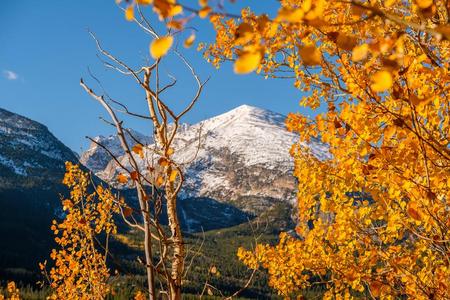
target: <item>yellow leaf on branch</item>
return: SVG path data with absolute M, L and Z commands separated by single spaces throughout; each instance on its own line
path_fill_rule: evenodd
M 245 23 L 245 22 L 239 25 L 235 32 L 235 41 L 240 43 L 244 44 L 252 40 L 253 36 L 253 28 L 249 23 Z
M 262 54 L 258 51 L 251 52 L 249 51 L 247 52 L 243 52 L 238 58 L 235 62 L 234 67 L 234 72 L 238 74 L 247 74 L 252 72 L 258 68 L 262 59 Z
M 360 61 L 366 58 L 367 57 L 369 48 L 367 44 L 361 44 L 363 45 L 359 45 L 353 48 L 352 53 L 352 60 L 355 62 Z
M 170 21 L 166 24 L 167 28 L 176 30 L 180 30 L 184 27 L 183 26 L 182 22 L 176 20 L 172 20 Z
M 162 167 L 168 166 L 169 164 L 169 162 L 166 158 L 162 157 L 158 160 L 158 164 Z
M 418 206 L 417 202 L 412 201 L 408 203 L 407 210 L 408 214 L 414 219 L 417 220 L 421 220 L 421 215 L 420 215 Z
M 211 12 L 212 11 L 211 7 L 207 6 L 204 7 L 198 11 L 198 13 L 199 17 L 203 19 L 207 17 Z
M 349 51 L 353 49 L 356 45 L 357 43 L 357 39 L 353 36 L 346 34 L 339 33 L 337 38 L 336 42 L 339 48 Z
M 136 2 L 140 5 L 149 5 L 153 3 L 153 0 L 137 0 Z
M 173 43 L 173 37 L 171 36 L 166 36 L 154 40 L 151 44 L 150 47 L 150 52 L 151 56 L 155 59 L 158 59 L 166 55 Z
M 134 19 L 134 7 L 131 5 L 129 6 L 125 9 L 125 17 L 127 21 L 133 21 Z
M 284 21 L 293 23 L 296 22 L 301 22 L 304 16 L 304 10 L 303 10 L 299 8 L 295 9 L 291 8 L 281 8 L 278 13 L 277 19 Z
M 178 171 L 176 170 L 172 170 L 170 174 L 169 179 L 170 182 L 174 182 L 176 180 L 178 173 Z
M 162 176 L 158 176 L 156 180 L 156 186 L 158 187 L 162 186 L 164 182 L 164 178 Z
M 153 9 L 159 16 L 161 21 L 162 20 L 166 18 L 170 18 L 182 13 L 184 11 L 183 10 L 182 6 L 177 4 L 175 0 L 153 0 Z
M 301 57 L 304 64 L 308 66 L 312 66 L 320 64 L 322 60 L 322 56 L 320 50 L 315 47 L 316 46 L 308 45 L 310 46 L 305 46 L 300 48 L 299 53 Z
M 137 154 L 142 158 L 143 158 L 144 154 L 143 150 L 143 146 L 141 144 L 137 144 L 132 147 L 132 151 Z
M 117 179 L 119 183 L 124 184 L 125 184 L 129 181 L 128 180 L 127 176 L 121 173 L 117 175 Z
M 433 5 L 433 0 L 417 0 L 415 1 L 419 8 L 423 9 L 427 9 L 428 8 L 432 5 Z
M 391 74 L 387 71 L 380 71 L 376 73 L 375 73 L 372 78 L 372 82 L 371 87 L 373 91 L 378 92 L 382 92 L 392 87 L 393 83 L 393 79 Z
M 191 34 L 184 42 L 183 44 L 185 48 L 190 48 L 193 44 L 195 40 L 196 37 L 195 34 Z

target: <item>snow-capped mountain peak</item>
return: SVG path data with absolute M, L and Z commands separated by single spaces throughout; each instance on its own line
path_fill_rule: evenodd
M 239 202 L 242 197 L 258 199 L 257 205 L 265 205 L 265 199 L 274 199 L 292 201 L 295 197 L 295 181 L 292 175 L 293 165 L 293 160 L 289 153 L 291 146 L 298 141 L 297 135 L 286 130 L 285 125 L 285 116 L 268 110 L 247 105 L 242 105 L 230 111 L 192 125 L 184 124 L 180 129 L 174 141 L 173 147 L 175 151 L 174 158 L 184 169 L 186 181 L 182 193 L 182 197 L 208 197 L 221 201 Z M 116 162 L 107 157 L 96 147 L 92 147 L 82 155 L 81 161 L 101 178 L 113 184 L 117 184 L 116 179 L 117 174 L 122 171 Z M 309 147 L 319 156 L 327 152 L 326 146 L 312 142 Z M 120 157 L 121 164 L 128 167 L 128 159 Z M 145 170 L 144 159 L 136 158 L 142 165 L 142 170 Z M 145 156 L 145 161 L 152 156 L 149 149 Z M 254 205 L 247 210 L 259 210 Z M 83 157 L 88 157 L 92 160 L 87 162 Z M 242 208 L 247 209 L 247 204 Z

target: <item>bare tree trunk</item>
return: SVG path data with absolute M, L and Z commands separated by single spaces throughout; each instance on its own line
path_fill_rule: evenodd
M 144 220 L 144 238 L 145 260 L 146 264 L 147 282 L 149 294 L 149 299 L 151 300 L 156 299 L 155 281 L 154 274 L 153 260 L 152 249 L 151 224 L 150 223 L 149 206 L 147 203 L 145 206 L 146 210 L 142 212 Z
M 144 232 L 145 268 L 147 273 L 148 297 L 152 300 L 160 297 L 156 294 L 155 281 L 161 284 L 160 294 L 166 294 L 170 300 L 181 300 L 181 291 L 186 253 L 180 223 L 177 214 L 177 196 L 184 182 L 183 170 L 177 162 L 170 157 L 174 153 L 173 144 L 182 117 L 190 111 L 199 98 L 206 82 L 201 82 L 194 70 L 181 54 L 175 52 L 191 73 L 197 84 L 197 89 L 195 94 L 181 112 L 177 114 L 161 99 L 161 95 L 165 90 L 174 86 L 176 82 L 176 78 L 171 82 L 162 87 L 158 67 L 161 59 L 156 60 L 152 65 L 142 67 L 136 71 L 103 49 L 95 36 L 91 34 L 95 40 L 99 51 L 113 63 L 106 64 L 122 74 L 132 76 L 145 92 L 145 97 L 149 110 L 148 115 L 129 112 L 128 108 L 123 104 L 110 98 L 107 94 L 102 96 L 96 94 L 81 80 L 80 85 L 95 99 L 100 102 L 109 114 L 117 131 L 123 149 L 128 159 L 131 169 L 121 163 L 122 162 L 103 146 L 121 168 L 127 181 L 132 180 L 138 194 L 140 214 L 142 218 L 142 224 L 131 215 L 126 216 L 122 210 L 122 217 L 127 224 Z M 125 137 L 123 123 L 116 115 L 115 111 L 120 111 L 147 121 L 152 125 L 155 136 L 155 146 L 151 149 L 134 138 L 135 146 L 131 147 Z M 166 201 L 168 221 L 170 234 L 161 228 L 158 223 L 163 201 Z M 144 150 L 153 153 L 154 156 L 146 158 L 145 162 L 148 166 L 140 167 L 137 155 L 144 159 Z M 144 188 L 144 184 L 152 187 L 152 191 L 148 196 Z M 154 207 L 154 214 L 150 210 L 151 206 L 148 201 L 153 201 Z M 115 109 L 110 103 L 120 106 L 124 111 Z M 153 264 L 153 255 L 160 258 L 157 263 Z M 152 250 L 152 243 L 160 247 Z M 131 209 L 126 203 L 120 203 L 126 208 Z M 158 164 L 152 159 L 158 159 L 159 167 L 153 167 Z M 150 82 L 153 74 L 155 83 Z M 153 32 L 151 27 L 146 29 Z
M 173 257 L 171 263 L 171 274 L 172 280 L 170 286 L 170 298 L 175 300 L 181 299 L 181 281 L 184 268 L 184 261 L 185 253 L 184 244 L 179 221 L 177 214 L 176 207 L 176 194 L 174 194 L 171 185 L 167 193 L 167 210 L 169 225 L 171 233 L 171 240 L 173 244 Z

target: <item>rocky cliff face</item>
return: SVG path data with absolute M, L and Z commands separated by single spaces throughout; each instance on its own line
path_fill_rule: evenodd
M 64 172 L 64 161 L 78 161 L 76 155 L 67 147 L 48 131 L 47 127 L 39 123 L 22 116 L 21 116 L 0 108 L 0 187 L 12 187 L 17 188 L 21 186 L 32 187 L 43 185 L 48 185 L 61 182 Z
M 111 160 L 111 155 L 103 148 L 99 144 L 107 148 L 111 153 L 113 155 L 117 157 L 125 155 L 119 140 L 116 135 L 106 137 L 102 136 L 98 136 L 93 139 L 96 142 L 92 142 L 88 150 L 82 153 L 80 158 L 80 162 L 91 170 L 95 173 L 103 171 Z M 147 144 L 147 145 L 152 143 L 152 139 L 134 130 L 130 130 L 125 133 L 126 139 L 130 145 L 136 144 L 135 140 L 136 140 L 143 144 Z
M 181 194 L 181 198 L 202 197 L 207 197 L 223 202 L 232 203 L 245 211 L 258 214 L 274 203 L 281 201 L 291 203 L 295 198 L 295 180 L 292 175 L 293 161 L 289 153 L 290 146 L 298 140 L 296 135 L 287 131 L 284 124 L 285 116 L 263 109 L 244 105 L 228 112 L 193 125 L 184 124 L 180 129 L 174 144 L 175 153 L 174 158 L 184 169 L 186 180 Z M 81 160 L 102 179 L 117 186 L 116 177 L 121 171 L 117 163 L 101 154 L 97 147 L 92 147 L 83 154 Z M 144 159 L 136 158 L 144 169 L 144 163 L 153 157 L 151 139 L 141 136 L 141 143 L 147 145 Z M 326 146 L 312 141 L 308 146 L 317 157 L 324 157 L 327 152 Z M 117 144 L 117 136 L 111 136 L 106 139 L 110 144 Z M 127 159 L 119 154 L 119 159 L 124 166 L 129 167 Z M 108 160 L 107 166 L 102 169 L 96 167 L 104 164 Z M 106 138 L 98 138 L 99 142 Z M 83 159 L 88 156 L 90 160 Z

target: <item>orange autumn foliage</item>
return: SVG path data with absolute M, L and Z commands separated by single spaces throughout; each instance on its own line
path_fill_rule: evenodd
M 105 189 L 100 185 L 96 186 L 94 191 L 88 192 L 91 184 L 89 176 L 86 172 L 82 171 L 78 165 L 66 162 L 66 172 L 63 182 L 70 190 L 70 198 L 62 201 L 65 217 L 61 222 L 53 221 L 51 228 L 54 233 L 58 248 L 52 250 L 50 256 L 55 264 L 47 274 L 45 262 L 39 266 L 46 276 L 52 289 L 52 293 L 49 299 L 104 299 L 111 291 L 111 287 L 108 281 L 110 277 L 109 270 L 106 265 L 108 249 L 99 244 L 100 235 L 105 235 L 107 240 L 110 234 L 115 234 L 117 229 L 113 219 L 113 213 L 118 213 L 119 205 L 109 189 Z
M 3 292 L 0 288 L 0 300 L 20 300 L 21 298 L 19 289 L 17 287 L 15 282 L 13 281 L 9 281 L 11 282 L 8 282 L 5 290 Z
M 238 256 L 251 268 L 263 267 L 269 271 L 269 284 L 287 298 L 298 296 L 304 289 L 316 284 L 325 287 L 325 299 L 347 299 L 362 295 L 370 298 L 450 299 L 450 101 L 448 97 L 450 86 L 450 7 L 446 1 L 436 0 L 343 1 L 281 0 L 279 10 L 268 15 L 256 15 L 251 8 L 243 10 L 239 18 L 208 10 L 208 15 L 216 31 L 216 41 L 211 45 L 200 45 L 209 61 L 218 68 L 225 61 L 235 61 L 235 73 L 258 72 L 266 77 L 292 79 L 296 88 L 304 93 L 300 105 L 319 110 L 314 118 L 292 113 L 287 120 L 287 128 L 299 134 L 301 143 L 316 139 L 329 146 L 330 157 L 318 160 L 303 143 L 294 144 L 291 151 L 295 161 L 295 175 L 298 179 L 298 219 L 297 236 L 282 234 L 278 246 L 258 245 L 254 252 L 239 249 Z M 182 11 L 177 0 L 162 0 L 152 8 L 162 18 L 176 18 Z M 197 10 L 189 9 L 198 15 L 209 4 L 202 0 Z
M 296 236 L 282 235 L 277 246 L 259 245 L 253 253 L 240 248 L 238 255 L 250 268 L 265 267 L 270 275 L 270 285 L 287 298 L 301 294 L 303 289 L 315 285 L 326 287 L 325 299 L 355 298 L 358 292 L 370 297 L 389 299 L 404 297 L 411 299 L 450 299 L 450 147 L 450 101 L 448 97 L 450 78 L 449 7 L 442 1 L 386 1 L 334 1 L 284 0 L 275 18 L 255 14 L 249 9 L 243 11 L 241 20 L 218 17 L 211 18 L 217 32 L 216 42 L 206 48 L 205 56 L 216 66 L 227 60 L 239 61 L 241 50 L 251 46 L 262 48 L 265 54 L 257 71 L 269 77 L 293 78 L 295 87 L 305 94 L 299 104 L 313 109 L 322 108 L 314 118 L 292 113 L 287 119 L 287 128 L 299 134 L 302 143 L 314 138 L 329 146 L 329 159 L 317 159 L 303 143 L 293 145 L 291 152 L 295 160 L 295 175 L 298 179 L 298 223 Z M 244 40 L 237 32 L 244 24 L 251 29 Z

